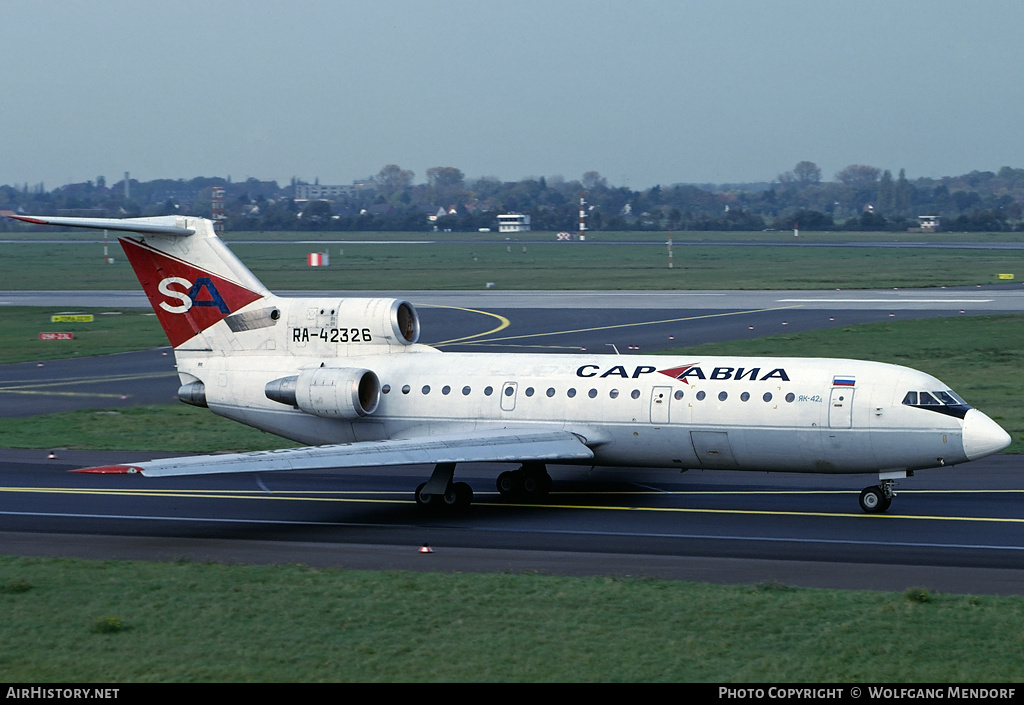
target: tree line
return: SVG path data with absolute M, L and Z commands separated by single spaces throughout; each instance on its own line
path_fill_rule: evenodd
M 214 190 L 222 190 L 227 230 L 472 231 L 497 228 L 498 213 L 530 214 L 533 230 L 576 231 L 582 196 L 589 230 L 749 231 L 770 229 L 903 231 L 918 226 L 918 215 L 940 216 L 944 231 L 1014 231 L 1023 229 L 1024 169 L 1003 167 L 997 171 L 975 171 L 955 177 L 909 179 L 901 168 L 895 177 L 888 169 L 850 164 L 826 182 L 818 165 L 804 160 L 769 182 L 734 184 L 660 184 L 638 190 L 612 185 L 594 170 L 572 180 L 557 176 L 505 181 L 489 176 L 468 179 L 458 167 L 430 167 L 420 183 L 413 172 L 394 164 L 385 165 L 376 175 L 344 186 L 327 188 L 295 178 L 287 185 L 251 178 L 241 182 L 215 177 L 118 182 L 108 187 L 103 178 L 46 190 L 42 185 L 0 186 L 0 210 L 56 215 L 132 217 L 173 214 L 212 216 Z M 15 227 L 7 220 L 0 227 Z

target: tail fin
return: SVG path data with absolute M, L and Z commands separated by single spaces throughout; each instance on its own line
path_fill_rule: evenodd
M 119 240 L 172 346 L 176 348 L 211 326 L 252 303 L 271 294 L 215 234 L 211 221 L 200 218 L 171 216 L 133 219 L 108 219 L 12 216 L 16 219 L 32 223 L 119 231 L 137 234 L 121 236 Z

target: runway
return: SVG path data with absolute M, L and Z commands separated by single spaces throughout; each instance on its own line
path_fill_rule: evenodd
M 866 516 L 857 507 L 857 492 L 874 477 L 650 470 L 613 470 L 551 466 L 556 488 L 545 505 L 529 506 L 501 501 L 494 490 L 495 466 L 459 465 L 458 478 L 471 484 L 478 500 L 465 516 L 425 515 L 412 502 L 412 488 L 429 475 L 430 467 L 151 480 L 146 478 L 71 475 L 65 469 L 140 458 L 139 454 L 59 453 L 54 461 L 39 451 L 0 451 L 0 536 L 8 553 L 116 558 L 182 558 L 247 562 L 299 562 L 354 568 L 533 571 L 578 575 L 632 575 L 718 582 L 776 582 L 795 585 L 893 590 L 919 585 L 946 592 L 1024 594 L 1024 474 L 1017 456 L 1003 455 L 963 466 L 923 472 L 902 482 L 889 515 Z M 799 293 L 800 302 L 792 292 L 739 292 L 731 308 L 709 304 L 720 292 L 689 292 L 702 307 L 676 307 L 679 298 L 615 295 L 612 307 L 606 294 L 577 294 L 557 308 L 551 294 L 503 300 L 500 308 L 451 296 L 407 296 L 420 307 L 425 341 L 449 350 L 514 350 L 655 352 L 680 345 L 896 318 L 1020 311 L 1024 297 L 1015 287 L 982 289 L 855 293 L 860 300 L 827 301 L 835 292 Z M 0 408 L 5 415 L 87 405 L 149 403 L 148 397 L 171 399 L 177 386 L 172 357 L 159 350 L 121 356 L 0 367 Z M 428 555 L 418 551 L 425 542 L 434 550 Z

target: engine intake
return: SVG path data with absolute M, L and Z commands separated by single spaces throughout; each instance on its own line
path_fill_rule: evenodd
M 302 371 L 297 375 L 276 379 L 265 385 L 265 396 L 273 401 L 292 406 L 310 414 L 331 418 L 355 419 L 373 414 L 379 405 L 381 390 L 378 376 L 370 370 L 350 368 L 316 368 Z

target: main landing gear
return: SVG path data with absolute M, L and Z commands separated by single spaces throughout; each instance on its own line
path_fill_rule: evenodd
M 896 493 L 892 490 L 896 483 L 893 479 L 881 479 L 878 485 L 865 488 L 861 493 L 859 499 L 860 506 L 865 513 L 883 513 L 888 510 Z
M 415 494 L 416 503 L 421 507 L 432 509 L 465 509 L 473 502 L 473 491 L 466 482 L 453 482 L 455 463 L 438 463 L 435 467 L 429 480 L 417 487 Z M 527 502 L 540 500 L 547 496 L 552 486 L 552 480 L 543 463 L 526 463 L 516 470 L 503 472 L 498 476 L 496 484 L 499 494 L 504 498 Z
M 517 470 L 504 472 L 499 475 L 496 482 L 497 490 L 502 497 L 518 500 L 533 501 L 543 499 L 550 491 L 552 484 L 552 480 L 543 463 L 525 463 Z
M 438 463 L 435 467 L 431 477 L 428 481 L 419 485 L 416 490 L 415 497 L 417 503 L 420 507 L 427 508 L 466 509 L 473 501 L 473 491 L 468 483 L 460 482 L 452 482 L 456 463 Z

